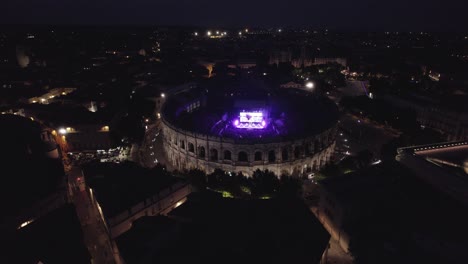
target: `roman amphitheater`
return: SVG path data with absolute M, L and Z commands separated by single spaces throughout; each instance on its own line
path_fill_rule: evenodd
M 273 171 L 277 175 L 302 175 L 318 170 L 331 161 L 334 150 L 339 111 L 333 102 L 317 93 L 294 89 L 285 89 L 269 87 L 262 82 L 254 80 L 242 80 L 227 85 L 198 88 L 169 97 L 162 110 L 162 126 L 163 144 L 167 159 L 175 169 L 181 170 L 197 168 L 209 173 L 218 168 L 229 172 L 250 175 L 257 169 Z

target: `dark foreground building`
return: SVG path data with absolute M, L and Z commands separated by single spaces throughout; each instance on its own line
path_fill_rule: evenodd
M 168 218 L 159 216 L 142 218 L 135 222 L 131 230 L 115 239 L 125 263 L 253 263 L 319 263 L 324 252 L 328 245 L 329 235 L 320 223 L 305 205 L 300 200 L 251 200 L 229 199 L 223 198 L 216 194 L 208 192 L 191 194 L 187 202 L 171 212 Z
M 0 133 L 0 144 L 2 148 L 0 155 L 0 164 L 2 168 L 2 178 L 4 186 L 0 195 L 0 204 L 2 211 L 0 218 L 0 238 L 2 263 L 90 263 L 90 256 L 84 244 L 80 224 L 73 205 L 69 201 L 66 190 L 66 179 L 59 150 L 54 138 L 47 129 L 31 119 L 13 115 L 0 115 L 0 125 L 2 129 Z
M 411 170 L 398 162 L 393 161 L 379 164 L 356 172 L 327 179 L 322 182 L 323 188 L 319 206 L 319 218 L 333 237 L 339 241 L 342 248 L 353 255 L 356 263 L 465 263 L 468 255 L 465 249 L 468 247 L 468 229 L 466 225 L 468 218 L 468 211 L 466 206 L 441 191 L 414 174 Z

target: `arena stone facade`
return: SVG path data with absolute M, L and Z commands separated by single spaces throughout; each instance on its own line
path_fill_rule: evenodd
M 195 133 L 177 128 L 163 119 L 162 128 L 163 144 L 167 160 L 175 169 L 186 170 L 198 168 L 209 174 L 218 168 L 230 172 L 236 173 L 240 172 L 247 176 L 251 176 L 256 169 L 272 171 L 277 175 L 300 175 L 318 170 L 329 163 L 334 152 L 337 129 L 336 125 L 318 134 L 303 138 L 283 140 L 279 138 L 263 139 L 235 139 Z

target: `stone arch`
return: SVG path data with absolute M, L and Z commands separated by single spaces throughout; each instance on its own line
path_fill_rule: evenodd
M 263 155 L 264 154 L 260 151 L 256 151 L 254 154 L 254 161 L 262 161 Z
M 194 145 L 194 144 L 189 142 L 188 144 L 188 148 L 189 152 L 195 153 L 193 152 L 195 152 Z
M 231 151 L 227 150 L 225 150 L 224 153 L 224 160 L 232 160 L 232 156 Z
M 206 152 L 204 147 L 203 146 L 199 146 L 198 149 L 198 156 L 201 158 L 205 158 L 206 156 Z
M 268 153 L 268 161 L 269 163 L 273 163 L 276 162 L 276 154 L 274 150 L 270 150 Z
M 304 152 L 305 156 L 310 156 L 311 154 L 311 144 L 310 142 L 306 142 L 304 145 Z
M 300 176 L 300 175 L 302 172 L 301 168 L 299 166 L 295 166 L 292 171 L 291 176 L 297 177 Z
M 317 162 L 314 158 L 314 160 L 312 160 L 312 169 L 313 171 L 317 171 Z
M 281 155 L 282 161 L 288 161 L 289 159 L 289 152 L 287 147 L 286 147 L 282 149 L 282 151 Z
M 318 139 L 315 139 L 314 142 L 314 153 L 316 153 L 320 151 L 320 143 Z
M 325 153 L 322 157 L 322 166 L 323 166 L 327 165 L 329 160 L 328 159 L 328 155 L 326 154 Z
M 330 130 L 327 134 L 326 139 L 327 139 L 326 143 L 327 141 L 327 145 L 331 145 L 330 144 L 332 140 L 332 133 Z
M 180 142 L 180 147 L 183 149 L 185 149 L 185 142 L 186 141 L 182 140 Z
M 249 161 L 247 152 L 243 151 L 239 151 L 238 154 L 238 161 L 241 162 L 247 162 Z
M 301 155 L 301 147 L 299 146 L 295 146 L 294 151 L 294 157 L 295 159 L 299 159 Z
M 213 161 L 218 161 L 218 150 L 213 148 L 213 149 L 210 150 L 210 160 Z

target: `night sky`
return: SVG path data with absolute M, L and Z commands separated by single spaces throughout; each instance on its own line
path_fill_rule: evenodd
M 221 27 L 270 27 L 309 26 L 315 28 L 343 29 L 348 30 L 405 30 L 468 31 L 467 3 L 463 0 L 448 0 L 444 1 L 400 0 L 389 1 L 363 0 L 281 0 L 238 0 L 232 1 L 192 0 L 63 0 L 8 0 L 0 2 L 0 24 L 97 24 L 102 25 L 125 24 L 177 25 Z

